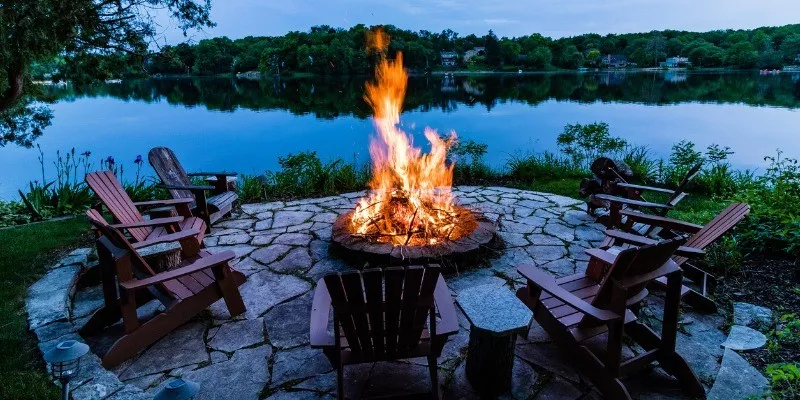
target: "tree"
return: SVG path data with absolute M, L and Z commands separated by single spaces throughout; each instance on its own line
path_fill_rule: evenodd
M 726 51 L 725 62 L 728 65 L 740 68 L 752 68 L 756 66 L 759 60 L 758 52 L 755 49 L 752 44 L 746 41 L 735 43 Z
M 502 60 L 502 55 L 500 49 L 499 42 L 497 37 L 491 29 L 485 39 L 485 43 L 486 59 L 487 63 L 491 66 L 499 66 Z
M 535 49 L 527 54 L 527 64 L 536 69 L 543 70 L 549 68 L 551 64 L 552 60 L 552 54 L 549 48 L 545 46 L 540 46 Z
M 658 66 L 659 61 L 665 58 L 667 54 L 667 42 L 663 35 L 655 35 L 648 41 L 645 50 L 648 59 L 653 60 L 653 66 Z
M 600 66 L 601 60 L 601 56 L 602 58 L 600 51 L 596 49 L 593 49 L 588 52 L 585 59 L 587 64 L 595 68 Z
M 195 58 L 194 72 L 201 75 L 212 74 L 218 74 L 231 72 L 235 53 L 235 49 L 231 40 L 226 37 L 201 40 L 195 48 Z
M 780 50 L 783 56 L 783 60 L 788 63 L 792 63 L 797 56 L 800 55 L 800 33 L 798 33 L 785 37 L 780 46 Z
M 521 52 L 521 46 L 517 43 L 505 38 L 500 42 L 500 52 L 502 56 L 502 61 L 506 64 L 512 65 L 517 64 L 519 60 L 519 56 Z
M 700 67 L 718 67 L 723 65 L 725 57 L 725 52 L 718 47 L 708 42 L 703 41 L 703 43 L 697 46 L 690 47 L 688 53 L 684 49 L 684 53 L 695 66 Z
M 582 67 L 584 63 L 584 57 L 582 53 L 578 50 L 576 46 L 570 45 L 564 49 L 560 59 L 560 64 L 563 68 L 572 69 L 576 69 Z

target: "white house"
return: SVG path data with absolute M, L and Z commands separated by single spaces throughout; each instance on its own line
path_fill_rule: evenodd
M 458 56 L 457 53 L 453 52 L 442 52 L 440 53 L 441 57 L 441 65 L 445 67 L 452 67 L 456 66 Z
M 469 62 L 471 58 L 478 56 L 485 56 L 486 52 L 484 47 L 476 47 L 474 48 L 466 51 L 464 55 L 463 59 L 465 63 Z

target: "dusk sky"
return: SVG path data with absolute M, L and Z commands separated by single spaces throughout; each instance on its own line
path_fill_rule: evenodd
M 188 36 L 196 41 L 207 37 L 220 36 L 238 38 L 250 35 L 282 35 L 291 30 L 305 31 L 311 26 L 324 24 L 346 28 L 362 22 L 367 25 L 391 24 L 410 30 L 428 30 L 438 32 L 449 27 L 463 36 L 472 33 L 482 35 L 492 28 L 498 36 L 518 36 L 537 32 L 549 37 L 560 37 L 592 32 L 603 34 L 610 33 L 642 32 L 665 29 L 700 31 L 731 28 L 736 29 L 783 25 L 800 22 L 800 1 L 794 0 L 564 0 L 507 1 L 488 0 L 340 0 L 334 1 L 300 0 L 279 1 L 269 0 L 214 0 L 212 7 L 212 19 L 219 25 L 203 32 L 190 32 Z M 185 41 L 183 35 L 175 29 L 164 26 L 165 39 L 171 43 Z

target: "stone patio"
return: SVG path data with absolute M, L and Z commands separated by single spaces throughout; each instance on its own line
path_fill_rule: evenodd
M 210 251 L 232 250 L 237 254 L 236 267 L 249 277 L 240 289 L 248 310 L 242 316 L 231 318 L 222 300 L 136 357 L 107 372 L 94 354 L 87 356 L 82 374 L 76 379 L 73 392 L 74 399 L 149 399 L 172 377 L 183 377 L 201 383 L 200 399 L 310 399 L 335 397 L 336 375 L 322 352 L 310 349 L 308 320 L 315 281 L 327 273 L 352 270 L 350 266 L 328 253 L 332 224 L 337 216 L 350 210 L 362 193 L 351 193 L 338 196 L 306 200 L 242 205 L 239 213 L 217 224 L 205 242 Z M 482 266 L 462 271 L 451 265 L 445 277 L 454 294 L 465 288 L 488 284 L 510 292 L 524 284 L 514 267 L 521 263 L 533 263 L 559 277 L 585 269 L 584 250 L 600 244 L 604 230 L 582 211 L 580 201 L 556 195 L 496 187 L 459 187 L 455 192 L 460 204 L 473 206 L 499 222 L 498 233 L 506 248 L 492 251 L 492 257 Z M 119 326 L 108 329 L 103 337 L 79 338 L 75 332 L 102 303 L 100 287 L 79 285 L 79 276 L 92 265 L 88 248 L 74 252 L 30 288 L 26 301 L 30 326 L 39 339 L 42 350 L 70 337 L 86 341 L 99 354 L 120 334 Z M 720 329 L 725 320 L 719 315 L 699 314 L 688 308 L 683 313 L 677 347 L 707 387 L 709 398 L 732 400 L 733 396 L 763 393 L 766 379 L 734 351 L 720 346 L 729 336 Z M 517 340 L 512 392 L 506 397 L 517 399 L 592 399 L 601 397 L 574 369 L 535 321 L 527 335 Z M 425 359 L 354 366 L 345 368 L 347 397 L 354 398 L 426 389 L 429 384 Z M 461 314 L 461 331 L 450 339 L 440 359 L 440 377 L 446 398 L 477 398 L 463 374 L 469 324 Z M 648 372 L 629 377 L 625 382 L 635 399 L 683 399 L 675 381 L 656 366 Z M 639 316 L 658 329 L 662 299 L 650 295 Z M 745 330 L 736 329 L 737 336 L 729 341 L 745 347 L 754 341 L 741 336 Z M 142 315 L 160 312 L 160 304 L 153 302 L 139 310 Z M 642 349 L 625 347 L 625 354 L 635 354 Z

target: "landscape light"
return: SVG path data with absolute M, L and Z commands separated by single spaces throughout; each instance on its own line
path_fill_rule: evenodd
M 69 396 L 69 382 L 78 372 L 80 368 L 80 360 L 89 350 L 89 346 L 75 340 L 67 340 L 59 343 L 52 349 L 44 354 L 45 361 L 51 365 L 50 372 L 54 378 L 59 380 L 62 386 L 62 400 L 68 400 Z

